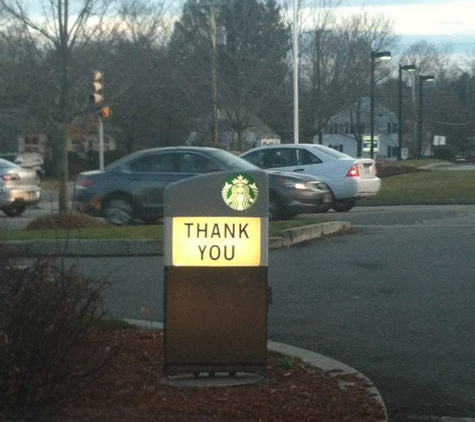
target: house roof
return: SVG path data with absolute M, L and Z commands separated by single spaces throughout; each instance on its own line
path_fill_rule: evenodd
M 257 138 L 261 139 L 280 139 L 280 136 L 274 131 L 263 121 L 255 115 L 250 115 L 248 123 L 247 130 L 253 132 Z M 219 116 L 219 122 L 222 127 L 232 129 L 227 118 L 220 111 Z
M 20 133 L 29 132 L 44 132 L 43 124 L 34 116 L 30 113 L 26 107 L 12 107 L 8 108 L 0 109 L 0 137 L 5 137 L 16 136 Z
M 364 97 L 346 109 L 338 113 L 331 118 L 330 121 L 334 121 L 342 119 L 347 121 L 351 112 L 353 112 L 359 108 L 361 111 L 362 116 L 362 120 L 368 120 L 371 108 L 371 99 L 368 97 Z M 390 110 L 379 103 L 375 101 L 374 104 L 374 111 L 376 116 L 385 116 L 396 123 L 397 117 L 395 113 Z

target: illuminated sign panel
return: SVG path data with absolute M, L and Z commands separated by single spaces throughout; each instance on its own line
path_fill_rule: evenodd
M 367 135 L 364 135 L 362 141 L 363 139 L 362 150 L 364 152 L 370 152 L 371 150 L 371 136 Z M 374 135 L 373 140 L 373 151 L 375 152 L 379 152 L 379 137 Z
M 172 217 L 172 266 L 201 266 L 212 267 L 235 266 L 261 266 L 261 217 Z

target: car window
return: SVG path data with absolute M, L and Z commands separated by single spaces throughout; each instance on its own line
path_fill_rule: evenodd
M 221 150 L 213 150 L 211 154 L 214 157 L 221 163 L 223 164 L 219 170 L 229 170 L 233 169 L 250 170 L 248 171 L 256 170 L 256 164 L 247 159 L 246 155 L 246 159 L 239 157 L 234 154 L 227 151 Z
M 297 156 L 297 151 L 292 149 L 286 149 L 284 148 L 280 149 L 271 148 L 267 149 L 262 149 L 246 155 L 245 159 L 261 168 L 271 168 L 291 166 L 298 165 Z
M 246 160 L 252 164 L 257 166 L 261 168 L 267 168 L 271 167 L 267 165 L 269 153 L 268 151 L 264 151 L 260 150 L 245 155 L 245 160 Z
M 165 154 L 149 154 L 141 156 L 137 158 L 129 163 L 129 167 L 130 171 L 135 172 L 157 173 L 170 172 L 176 172 L 176 161 L 173 154 Z
M 190 152 L 186 152 L 179 155 L 178 162 L 178 171 L 181 173 L 207 173 L 221 170 L 214 162 L 208 158 L 200 154 Z
M 321 154 L 329 156 L 333 158 L 334 159 L 346 159 L 351 158 L 350 156 L 334 149 L 321 145 L 317 146 L 319 147 L 313 147 L 315 155 L 316 154 Z
M 317 156 L 304 149 L 300 149 L 298 150 L 297 151 L 298 155 L 297 159 L 298 163 L 297 165 L 303 165 L 318 164 L 322 162 Z

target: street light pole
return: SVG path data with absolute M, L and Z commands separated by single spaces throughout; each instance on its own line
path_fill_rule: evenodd
M 374 159 L 374 101 L 375 79 L 375 64 L 376 60 L 391 60 L 391 53 L 388 51 L 379 52 L 371 51 L 371 60 L 370 93 L 370 157 Z
M 434 75 L 419 75 L 419 106 L 418 129 L 418 158 L 422 158 L 423 134 L 422 135 L 423 129 L 423 83 L 426 81 L 434 81 Z
M 212 0 L 211 5 L 210 23 L 211 35 L 212 48 L 211 55 L 211 65 L 212 87 L 213 118 L 212 143 L 214 147 L 218 147 L 219 142 L 218 137 L 218 101 L 217 78 L 217 38 L 216 17 L 215 2 L 216 1 Z
M 293 5 L 293 87 L 294 105 L 293 103 L 294 111 L 294 143 L 297 144 L 299 143 L 299 60 L 298 37 L 298 0 L 294 0 Z
M 399 65 L 399 84 L 398 107 L 398 148 L 397 161 L 401 161 L 402 158 L 401 153 L 403 142 L 403 128 L 402 105 L 402 71 L 414 72 L 417 67 L 413 64 L 410 65 Z

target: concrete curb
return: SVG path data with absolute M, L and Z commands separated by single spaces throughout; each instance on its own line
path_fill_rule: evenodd
M 309 225 L 285 230 L 282 231 L 280 237 L 273 237 L 269 238 L 269 249 L 274 249 L 284 247 L 289 247 L 295 244 L 317 239 L 322 237 L 339 233 L 343 234 L 349 232 L 351 226 L 349 222 L 339 221 L 331 221 L 333 222 L 328 222 Z
M 368 377 L 355 369 L 345 364 L 333 359 L 320 354 L 296 347 L 268 340 L 267 345 L 268 350 L 300 359 L 307 364 L 328 373 L 332 372 L 336 375 L 347 374 L 355 375 L 364 380 L 367 385 L 367 390 L 380 404 L 384 411 L 384 419 L 380 422 L 388 422 L 388 417 L 386 407 L 381 395 L 376 387 Z M 139 328 L 148 329 L 163 330 L 163 323 L 150 321 L 126 319 L 124 321 Z
M 7 241 L 10 253 L 20 256 L 46 256 L 93 257 L 108 256 L 112 257 L 131 256 L 163 256 L 164 250 L 163 240 L 96 240 L 74 239 L 41 239 L 33 241 Z M 331 222 L 319 223 L 286 230 L 283 230 L 280 237 L 269 237 L 269 249 L 281 248 L 331 235 L 348 233 L 351 228 L 350 222 Z

